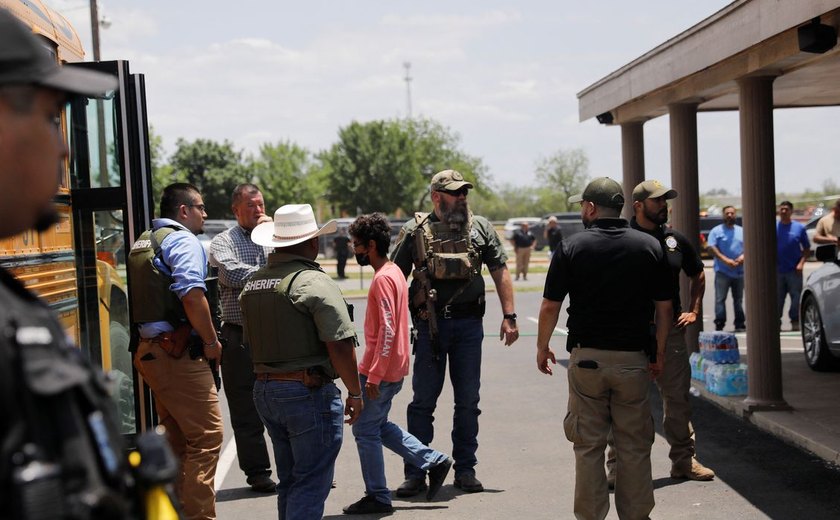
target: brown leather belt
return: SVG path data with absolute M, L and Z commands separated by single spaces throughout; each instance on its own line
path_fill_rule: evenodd
M 298 371 L 278 373 L 271 372 L 257 373 L 256 378 L 263 381 L 269 380 L 292 381 L 304 382 L 305 372 L 303 369 Z

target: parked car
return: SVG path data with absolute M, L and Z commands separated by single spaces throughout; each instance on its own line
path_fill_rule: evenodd
M 557 212 L 544 215 L 538 224 L 531 226 L 531 232 L 536 236 L 536 250 L 540 251 L 547 247 L 547 241 L 543 234 L 547 226 L 549 218 L 553 216 L 557 219 L 563 238 L 565 239 L 578 232 L 583 230 L 584 226 L 579 212 Z
M 196 236 L 198 238 L 204 248 L 206 253 L 209 255 L 209 250 L 211 239 L 218 234 L 236 225 L 238 221 L 234 220 L 226 220 L 210 219 L 205 221 L 204 226 L 204 232 Z
M 699 253 L 701 257 L 706 258 L 712 257 L 711 251 L 708 248 L 707 242 L 708 236 L 711 230 L 718 225 L 723 223 L 723 215 L 718 215 L 716 216 L 705 216 L 699 218 L 700 242 Z M 742 225 L 742 216 L 737 216 L 736 221 L 736 225 Z
M 817 371 L 825 371 L 840 367 L 840 262 L 836 245 L 827 243 L 816 248 L 816 259 L 825 263 L 811 274 L 805 282 L 800 302 L 800 315 L 801 333 L 806 361 L 811 369 Z
M 520 229 L 521 223 L 528 223 L 530 228 L 532 228 L 542 220 L 538 217 L 515 217 L 507 220 L 504 226 L 503 236 L 505 240 L 512 240 L 516 230 Z M 533 229 L 531 229 L 532 233 Z

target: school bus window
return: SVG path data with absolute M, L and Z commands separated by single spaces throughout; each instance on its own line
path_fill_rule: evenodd
M 107 187 L 120 186 L 119 155 L 115 131 L 117 125 L 114 98 L 100 100 L 92 100 L 88 102 L 86 111 L 88 127 L 88 144 L 91 176 L 90 187 Z

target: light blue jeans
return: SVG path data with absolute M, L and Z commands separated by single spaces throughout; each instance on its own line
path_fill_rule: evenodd
M 296 381 L 264 381 L 257 379 L 254 385 L 254 401 L 258 412 L 272 440 L 278 480 L 277 488 L 278 518 L 282 520 L 314 520 L 322 518 L 325 503 L 330 491 L 334 473 L 334 465 L 342 443 L 344 408 L 338 388 L 331 382 L 319 389 L 311 389 Z
M 741 329 L 745 328 L 745 316 L 743 308 L 744 278 L 732 278 L 720 272 L 715 272 L 715 318 L 714 322 L 718 330 L 722 330 L 726 323 L 726 308 L 725 303 L 728 291 L 731 288 L 733 300 L 734 318 L 734 325 L 735 329 Z
M 352 427 L 359 455 L 366 494 L 385 504 L 391 504 L 391 497 L 386 481 L 382 446 L 386 447 L 401 457 L 406 463 L 425 470 L 445 460 L 448 456 L 425 445 L 412 435 L 387 419 L 394 396 L 402 389 L 403 381 L 397 382 L 381 382 L 379 386 L 380 397 L 372 401 L 364 391 L 364 409 L 358 420 Z M 367 377 L 360 374 L 362 389 L 366 385 Z
M 789 317 L 791 322 L 799 322 L 799 309 L 800 297 L 803 285 L 803 273 L 795 270 L 787 273 L 777 273 L 778 310 L 778 314 L 780 321 L 782 316 L 786 297 L 790 294 L 791 302 L 789 312 Z

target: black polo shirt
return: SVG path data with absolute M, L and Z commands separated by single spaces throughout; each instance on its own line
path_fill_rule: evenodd
M 688 277 L 693 277 L 703 271 L 704 267 L 702 260 L 691 242 L 681 233 L 665 226 L 658 226 L 652 230 L 648 230 L 639 226 L 634 216 L 631 221 L 632 228 L 651 235 L 659 241 L 667 258 L 672 275 L 672 282 L 674 286 L 675 295 L 673 299 L 674 318 L 675 322 L 682 311 L 679 289 L 679 274 L 682 269 Z
M 631 229 L 627 220 L 620 218 L 603 218 L 595 221 L 591 227 L 563 241 L 552 258 L 544 290 L 544 298 L 560 302 L 569 294 L 568 322 L 569 336 L 566 349 L 570 351 L 575 346 L 627 351 L 644 350 L 651 342 L 651 324 L 654 317 L 652 301 L 672 300 L 674 291 L 671 273 L 662 246 L 653 236 Z
M 529 231 L 523 231 L 522 228 L 514 231 L 513 239 L 514 243 L 517 248 L 529 248 L 534 243 L 536 239 L 534 235 Z

